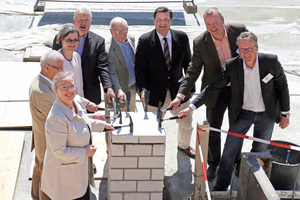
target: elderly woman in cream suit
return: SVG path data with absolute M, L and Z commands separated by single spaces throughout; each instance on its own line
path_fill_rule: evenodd
M 41 185 L 41 189 L 53 200 L 89 199 L 89 182 L 92 186 L 94 184 L 92 166 L 92 157 L 97 149 L 91 144 L 91 131 L 103 132 L 104 128 L 113 130 L 113 126 L 110 124 L 106 124 L 105 121 L 90 119 L 87 115 L 80 98 L 76 93 L 73 73 L 67 72 L 59 72 L 54 79 L 54 85 L 55 91 L 58 97 L 54 103 L 50 111 L 45 125 L 47 146 L 44 163 Z

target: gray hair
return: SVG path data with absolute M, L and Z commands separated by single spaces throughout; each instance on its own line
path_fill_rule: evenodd
M 205 17 L 211 15 L 215 12 L 217 12 L 221 20 L 223 17 L 221 10 L 220 10 L 216 7 L 212 7 L 210 8 L 209 8 L 205 11 L 203 15 L 203 19 L 205 19 Z
M 123 24 L 127 27 L 128 26 L 127 22 L 124 18 L 118 17 L 113 18 L 110 22 L 110 28 L 111 30 L 113 26 L 119 24 Z
M 254 33 L 246 31 L 247 32 L 242 32 L 237 38 L 236 44 L 238 45 L 239 41 L 242 40 L 252 40 L 255 44 L 256 45 L 258 44 L 258 40 L 256 35 Z
M 74 74 L 72 72 L 62 71 L 58 73 L 56 73 L 58 74 L 54 77 L 53 82 L 55 88 L 57 88 L 58 84 L 58 83 L 61 79 L 67 77 L 71 77 L 74 81 Z
M 58 52 L 54 50 L 51 50 L 49 51 L 40 58 L 40 62 L 41 68 L 44 68 L 47 64 L 56 62 L 60 61 L 63 62 L 63 56 Z
M 66 38 L 70 33 L 77 33 L 78 37 L 79 40 L 80 38 L 80 34 L 79 32 L 74 25 L 68 24 L 67 24 L 63 26 L 60 30 L 58 34 L 56 39 L 56 43 L 61 45 L 61 43 L 62 45 L 61 40 Z
M 74 16 L 73 19 L 74 19 L 80 14 L 85 14 L 90 15 L 91 22 L 92 20 L 92 13 L 90 9 L 86 7 L 82 7 L 75 10 L 77 11 L 74 12 Z

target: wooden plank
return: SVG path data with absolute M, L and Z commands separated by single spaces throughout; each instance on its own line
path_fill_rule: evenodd
M 18 174 L 20 165 L 24 142 L 25 132 L 19 131 L 0 131 L 0 161 L 1 159 L 0 166 L 0 178 L 1 182 L 0 189 L 0 200 L 9 200 L 13 199 L 14 192 Z
M 202 167 L 200 158 L 199 147 L 197 136 L 198 134 L 199 136 L 201 145 L 204 159 L 205 163 L 205 166 L 207 166 L 208 145 L 209 137 L 209 132 L 207 131 L 200 131 L 199 129 L 207 128 L 210 126 L 208 125 L 201 125 L 197 124 L 197 128 L 196 141 L 196 147 L 195 166 L 195 175 L 194 194 L 195 194 L 194 197 L 195 200 L 201 200 L 201 196 L 203 200 L 204 198 L 205 200 L 205 184 Z M 201 190 L 200 194 L 199 191 L 199 190 Z M 205 121 L 204 124 L 206 123 Z

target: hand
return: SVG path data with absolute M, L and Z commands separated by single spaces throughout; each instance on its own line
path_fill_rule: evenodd
M 86 152 L 86 156 L 90 157 L 94 157 L 93 156 L 95 153 L 97 149 L 94 145 L 87 145 L 85 148 Z
M 173 106 L 172 110 L 175 110 L 179 108 L 181 101 L 180 99 L 176 97 L 170 104 L 169 106 Z
M 193 110 L 191 109 L 193 108 L 188 107 L 183 110 L 179 112 L 178 117 L 181 119 L 187 119 L 189 114 L 191 114 Z
M 289 118 L 288 118 L 281 116 L 279 124 L 279 128 L 280 126 L 282 129 L 286 128 L 289 124 Z
M 106 121 L 105 116 L 105 115 L 100 112 L 95 112 L 92 116 L 93 119 L 98 119 L 99 120 Z
M 105 128 L 109 130 L 106 132 L 109 132 L 115 130 L 112 124 L 105 124 Z
M 121 90 L 120 90 L 117 95 L 118 99 L 119 97 L 119 102 L 121 103 L 125 103 L 124 99 L 125 101 L 126 99 L 126 94 Z
M 191 99 L 195 93 L 196 92 L 193 92 L 189 93 L 189 99 Z
M 144 104 L 145 102 L 145 92 L 143 92 L 145 91 L 141 92 L 141 100 Z
M 111 98 L 115 98 L 116 96 L 112 88 L 107 88 L 107 94 L 106 92 L 107 96 L 107 100 L 109 104 L 110 103 L 112 102 L 111 99 Z
M 86 104 L 86 109 L 90 112 L 95 112 L 99 109 L 97 109 L 97 105 L 96 104 L 92 102 L 88 102 L 87 106 Z

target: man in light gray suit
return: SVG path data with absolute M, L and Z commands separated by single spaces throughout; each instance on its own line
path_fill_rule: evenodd
M 136 92 L 136 83 L 134 67 L 135 58 L 134 60 L 135 52 L 135 43 L 134 37 L 127 35 L 128 31 L 128 25 L 126 20 L 120 17 L 116 17 L 111 20 L 110 25 L 110 31 L 112 36 L 110 40 L 106 44 L 107 59 L 109 64 L 109 70 L 111 77 L 113 88 L 116 95 L 120 98 L 121 106 L 123 110 L 127 110 L 127 105 L 124 104 L 124 99 L 126 99 L 126 92 L 129 91 L 131 92 L 130 105 L 129 110 L 135 112 Z
M 31 194 L 33 199 L 49 199 L 46 194 L 43 193 L 40 188 L 41 182 L 41 178 L 43 166 L 43 162 L 46 148 L 45 129 L 45 123 L 46 119 L 56 97 L 52 84 L 53 79 L 58 72 L 63 71 L 63 58 L 61 54 L 56 51 L 51 50 L 42 57 L 40 61 L 41 66 L 41 70 L 39 74 L 34 78 L 31 84 L 29 91 L 29 99 L 30 107 L 32 118 L 32 150 L 35 149 L 35 164 L 33 169 L 32 182 L 32 187 Z

